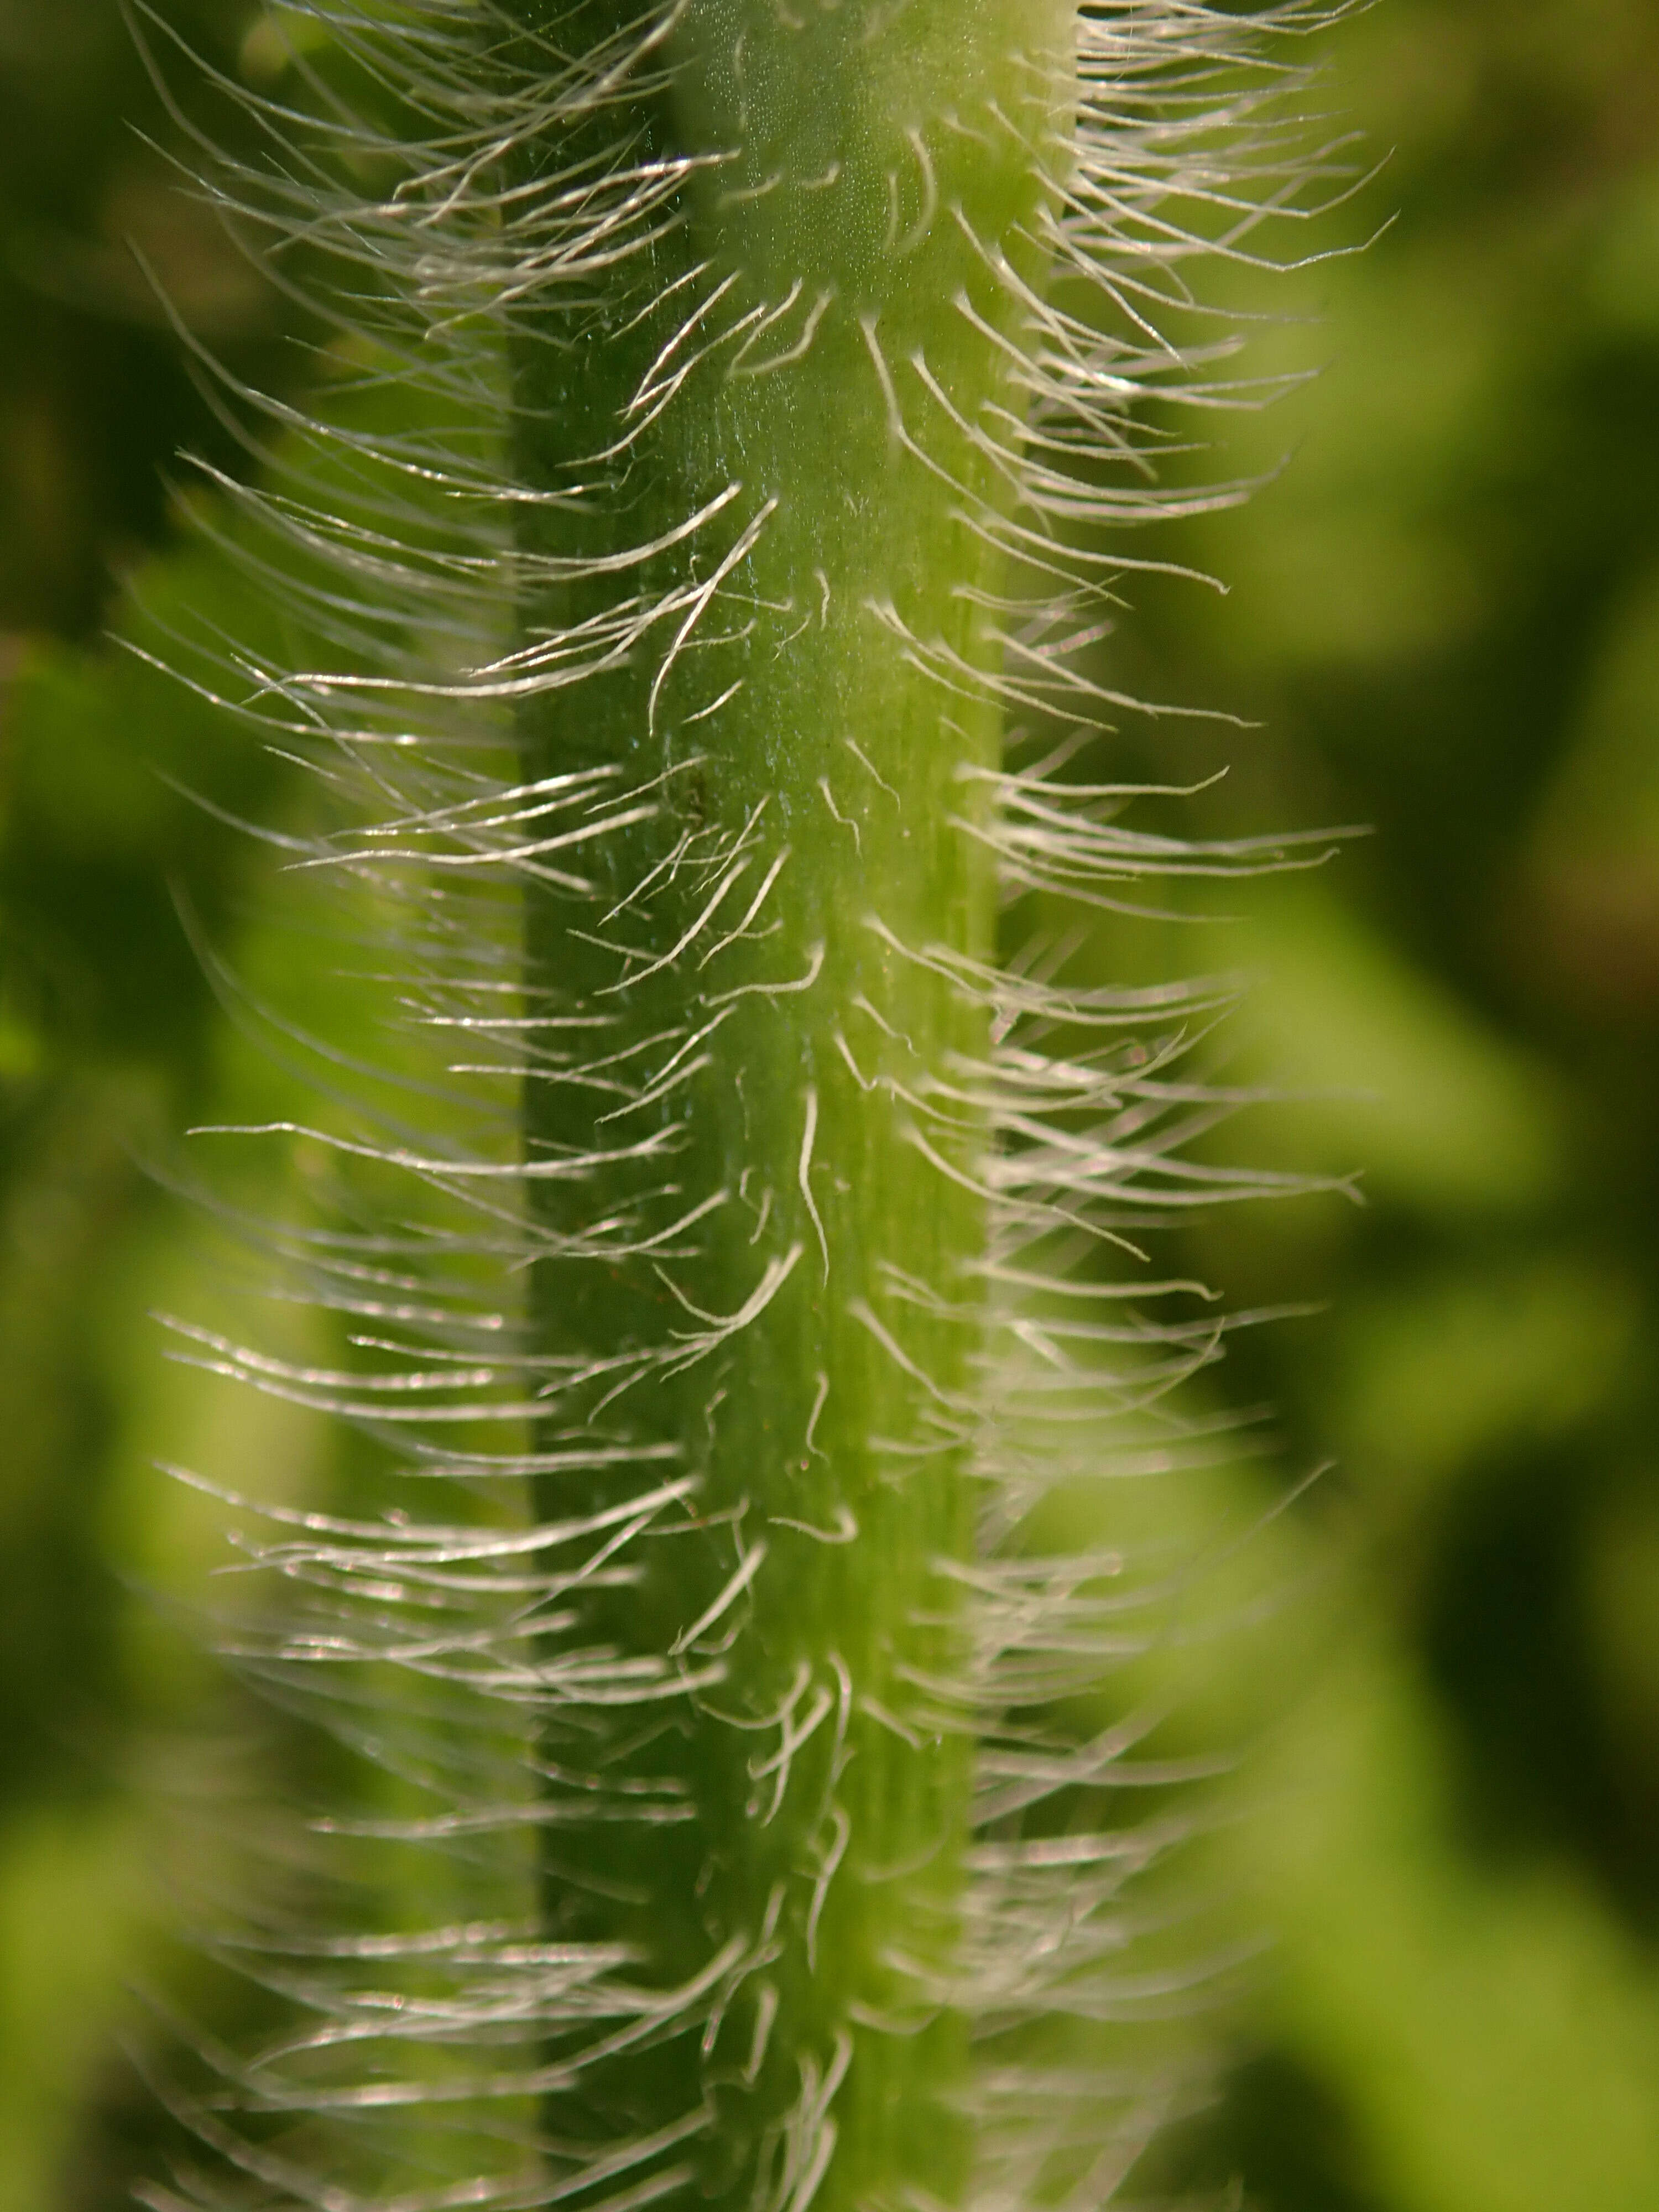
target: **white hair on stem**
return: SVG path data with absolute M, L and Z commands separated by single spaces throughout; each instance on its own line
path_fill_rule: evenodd
M 1200 1157 L 1194 1140 L 1251 1097 L 1184 1072 L 1237 989 L 1224 976 L 1127 988 L 1091 966 L 1089 915 L 1146 909 L 1151 885 L 1316 862 L 1324 840 L 1184 841 L 1122 820 L 1141 787 L 1068 773 L 1149 706 L 1109 676 L 1122 580 L 1181 566 L 1124 550 L 1127 532 L 1242 496 L 1160 484 L 1193 419 L 1270 397 L 1200 286 L 1210 265 L 1264 264 L 1263 226 L 1304 220 L 1348 188 L 1348 142 L 1309 143 L 1294 47 L 1341 9 L 1307 0 L 1242 15 L 1204 0 L 975 0 L 969 9 L 752 0 L 283 0 L 290 64 L 270 92 L 226 81 L 269 150 L 238 164 L 204 147 L 196 181 L 320 332 L 327 378 L 305 408 L 200 366 L 259 474 L 204 471 L 218 505 L 204 526 L 269 618 L 246 641 L 204 624 L 173 639 L 183 677 L 252 737 L 314 772 L 313 819 L 260 834 L 380 995 L 380 1035 L 320 1039 L 217 973 L 235 1017 L 310 1069 L 315 1114 L 202 1133 L 309 1146 L 335 1179 L 339 1208 L 313 1224 L 244 1224 L 339 1349 L 313 1362 L 175 1322 L 178 1356 L 331 1422 L 374 1470 L 362 1511 L 262 1504 L 208 1477 L 272 1604 L 226 1629 L 225 1648 L 281 1708 L 307 1712 L 358 1758 L 347 1802 L 303 1820 L 283 1895 L 217 1947 L 283 2021 L 255 2057 L 207 2048 L 209 2089 L 172 2094 L 204 2156 L 148 2196 L 158 2209 L 258 2203 L 344 2212 L 730 2202 L 766 2212 L 965 2201 L 987 2212 L 1097 2206 L 1194 2087 L 1191 2065 L 1120 2032 L 1184 2012 L 1236 1958 L 1195 1942 L 1179 1960 L 1132 1888 L 1194 1831 L 1168 1796 L 1213 1766 L 1157 1750 L 1163 1710 L 1111 1685 L 1186 1638 L 1203 1559 L 1109 1542 L 1077 1493 L 1205 1464 L 1233 1440 L 1181 1402 L 1226 1334 L 1199 1285 L 1157 1277 L 1137 1239 L 1187 1208 L 1298 1187 Z M 788 70 L 808 52 L 834 63 L 790 110 Z M 152 55 L 174 34 L 131 0 Z M 1007 766 L 1002 727 L 1048 757 Z

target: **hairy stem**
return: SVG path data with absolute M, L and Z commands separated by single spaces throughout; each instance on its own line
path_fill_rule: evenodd
M 311 416 L 240 391 L 281 433 L 260 484 L 221 483 L 266 644 L 200 623 L 191 682 L 319 778 L 319 825 L 275 837 L 366 993 L 368 1042 L 270 1018 L 277 1049 L 312 1054 L 313 1110 L 262 1126 L 311 1150 L 320 1215 L 272 1239 L 339 1347 L 333 1364 L 186 1330 L 193 1357 L 332 1421 L 360 1492 L 339 1517 L 270 1503 L 250 1549 L 279 1600 L 234 1645 L 265 1686 L 348 1745 L 349 1777 L 294 1843 L 294 1911 L 263 1911 L 246 1954 L 294 2016 L 186 2113 L 242 2200 L 406 2212 L 632 2212 L 643 2204 L 1096 2212 L 1188 2089 L 1183 2061 L 1136 2039 L 1209 1969 L 1170 1954 L 1123 1890 L 1181 1841 L 1178 1817 L 1124 1818 L 1122 1790 L 1182 1778 L 1114 1673 L 1186 1632 L 1194 1571 L 1161 1541 L 1133 1556 L 1102 1508 L 1102 1478 L 1177 1474 L 1213 1449 L 1174 1400 L 1221 1341 L 1212 1313 L 1143 1265 L 1146 1229 L 1195 1201 L 1276 1185 L 1183 1153 L 1228 1103 L 1178 1066 L 1229 986 L 1114 981 L 1077 925 L 1148 878 L 1259 865 L 1261 845 L 1192 844 L 1127 823 L 1109 640 L 1132 529 L 1183 507 L 1156 476 L 1181 416 L 1251 401 L 1194 278 L 1323 175 L 1281 114 L 1284 34 L 1314 27 L 1326 0 L 292 0 L 293 82 L 247 100 L 275 156 L 210 176 L 339 340 Z
M 715 1978 L 672 2037 L 588 2072 L 565 2128 L 605 2117 L 659 2128 L 710 2104 L 702 2186 L 733 2203 L 854 2204 L 958 2194 L 969 2160 L 963 2021 L 949 1994 L 971 1780 L 953 1587 L 939 1569 L 972 1551 L 974 1414 L 987 1227 L 986 1007 L 960 981 L 992 957 L 996 880 L 982 795 L 1000 750 L 994 617 L 1007 557 L 988 520 L 1009 506 L 1006 453 L 986 428 L 1018 416 L 1019 303 L 998 261 L 1039 279 L 1036 232 L 1072 92 L 1069 10 L 1020 1 L 789 12 L 763 0 L 690 9 L 616 98 L 519 155 L 521 191 L 660 196 L 655 234 L 522 323 L 513 361 L 519 473 L 537 493 L 520 542 L 562 577 L 525 595 L 525 650 L 574 634 L 626 641 L 570 690 L 533 695 L 519 714 L 526 783 L 592 772 L 606 794 L 577 887 L 549 874 L 526 895 L 527 1006 L 544 1030 L 526 1084 L 526 1157 L 551 1172 L 534 1184 L 536 1334 L 559 1386 L 540 1441 L 550 1464 L 573 1428 L 611 1437 L 623 1462 L 657 1451 L 696 1478 L 682 1521 L 617 1587 L 586 1601 L 582 1633 L 640 1686 L 641 1740 L 593 1767 L 555 1725 L 549 1760 L 621 1815 L 646 1802 L 673 1814 L 553 1831 L 547 1893 L 561 1928 L 629 1945 L 665 1989 Z M 541 1510 L 570 1511 L 570 1477 L 538 1477 Z M 571 1250 L 575 1218 L 617 1224 Z M 611 1475 L 590 1478 L 586 1509 L 617 1495 Z

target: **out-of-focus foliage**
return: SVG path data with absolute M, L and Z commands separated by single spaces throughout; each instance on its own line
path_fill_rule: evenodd
M 1147 695 L 1247 716 L 1247 731 L 1164 720 L 1127 732 L 1115 770 L 1197 782 L 1232 763 L 1185 811 L 1218 831 L 1367 823 L 1331 866 L 1229 899 L 1230 923 L 1124 927 L 1121 961 L 1253 969 L 1259 986 L 1222 1042 L 1231 1075 L 1294 1093 L 1218 1139 L 1364 1188 L 1216 1214 L 1188 1231 L 1187 1260 L 1246 1309 L 1322 1301 L 1318 1313 L 1239 1332 L 1215 1388 L 1239 1409 L 1271 1405 L 1255 1458 L 1216 1478 L 1244 1526 L 1304 1470 L 1333 1470 L 1251 1540 L 1281 1609 L 1198 1675 L 1206 1725 L 1249 1746 L 1208 1863 L 1245 1921 L 1275 1929 L 1214 2108 L 1167 2147 L 1162 2185 L 1224 2191 L 1236 2179 L 1262 2212 L 1629 2212 L 1659 2204 L 1659 21 L 1648 0 L 1382 0 L 1332 40 L 1328 106 L 1388 162 L 1355 205 L 1349 235 L 1395 214 L 1369 250 L 1282 282 L 1262 357 L 1326 372 L 1262 416 L 1221 420 L 1231 467 L 1272 477 L 1245 511 L 1194 520 L 1160 550 L 1228 579 L 1228 597 L 1140 580 L 1120 649 Z M 114 2035 L 146 2036 L 124 1987 L 159 1972 L 158 1760 L 211 1825 L 210 1767 L 158 1747 L 215 1695 L 148 1591 L 187 1583 L 210 1547 L 204 1517 L 149 1468 L 149 1454 L 263 1469 L 297 1496 L 322 1479 L 308 1429 L 162 1364 L 146 1313 L 216 1278 L 212 1227 L 169 1201 L 139 1168 L 183 1122 L 280 1091 L 210 988 L 180 912 L 253 978 L 283 953 L 252 919 L 270 861 L 155 774 L 268 819 L 292 803 L 281 765 L 234 750 L 185 696 L 96 640 L 104 620 L 141 639 L 231 587 L 208 551 L 174 552 L 179 445 L 240 465 L 235 432 L 204 405 L 129 236 L 199 339 L 266 380 L 308 373 L 280 301 L 209 218 L 170 193 L 163 150 L 179 143 L 106 0 L 0 2 L 0 2196 L 18 2212 L 106 2212 L 155 2149 L 150 2106 Z M 280 66 L 230 5 L 199 0 L 179 16 L 228 70 Z

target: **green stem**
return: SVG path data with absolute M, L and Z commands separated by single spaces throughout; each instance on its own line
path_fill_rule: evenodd
M 593 774 L 586 841 L 549 853 L 526 900 L 526 1157 L 532 1168 L 533 1339 L 546 1363 L 537 1509 L 550 1520 L 607 1508 L 652 1461 L 695 1482 L 547 1642 L 551 1670 L 584 1653 L 605 1706 L 550 1724 L 549 1914 L 559 1938 L 623 1946 L 664 2002 L 664 2026 L 555 2092 L 554 2128 L 594 2145 L 713 2117 L 694 2162 L 702 2190 L 726 2202 L 836 2207 L 959 2195 L 970 2159 L 963 2020 L 951 1989 L 971 1779 L 966 1659 L 948 1567 L 972 1553 L 975 1392 L 987 1235 L 986 1009 L 965 978 L 994 954 L 995 876 L 981 796 L 1000 750 L 997 621 L 1022 329 L 1016 283 L 1041 282 L 1036 233 L 1072 96 L 1070 9 L 1059 0 L 786 8 L 768 0 L 704 0 L 603 106 L 547 129 L 515 158 L 525 216 L 551 240 L 570 198 L 659 195 L 653 241 L 552 283 L 520 317 L 513 361 L 518 478 L 555 501 L 523 509 L 525 652 L 586 658 L 580 682 L 532 690 L 519 710 L 526 781 Z M 605 10 L 590 7 L 558 41 L 601 52 Z M 570 1473 L 570 1438 L 612 1452 L 611 1468 Z
M 1177 1777 L 1105 1684 L 1184 1621 L 1193 1577 L 1161 1541 L 1137 1565 L 1101 1520 L 1100 1478 L 1182 1466 L 1177 1389 L 1216 1349 L 1213 1322 L 1143 1305 L 1182 1287 L 1125 1277 L 1132 1237 L 1170 1209 L 1264 1184 L 1179 1152 L 1223 1104 L 1170 1072 L 1212 987 L 1115 985 L 1074 927 L 1152 872 L 1231 872 L 1260 848 L 1181 844 L 1125 825 L 1112 720 L 1129 706 L 1099 655 L 1132 526 L 1184 507 L 1156 483 L 1171 407 L 1248 401 L 1192 280 L 1195 257 L 1247 253 L 1258 220 L 1294 206 L 1297 156 L 1276 110 L 1290 76 L 1262 32 L 1311 28 L 1322 0 L 1243 12 L 1220 0 L 315 0 L 302 109 L 253 102 L 289 151 L 231 183 L 280 246 L 320 254 L 343 387 L 291 442 L 274 488 L 246 489 L 248 576 L 281 616 L 282 649 L 231 647 L 205 617 L 209 680 L 277 750 L 316 760 L 328 812 L 299 850 L 343 942 L 402 979 L 390 1054 L 319 1042 L 317 1121 L 270 1124 L 339 1164 L 338 1215 L 293 1235 L 296 1279 L 349 1339 L 337 1366 L 191 1338 L 196 1356 L 367 1437 L 366 1501 L 343 1519 L 271 1506 L 262 1556 L 284 1601 L 250 1660 L 361 1754 L 362 1804 L 310 1821 L 294 1868 L 330 1872 L 273 1985 L 292 1990 L 300 2024 L 199 2110 L 199 2133 L 271 2200 L 630 2212 L 652 2203 L 786 2212 L 1098 2204 L 1183 2089 L 1140 2033 L 1191 1977 L 1123 1965 L 1139 1930 L 1121 1890 L 1180 1835 L 1178 1821 L 1123 1822 L 1118 1790 Z M 1000 769 L 1010 702 L 1050 738 L 1032 766 Z

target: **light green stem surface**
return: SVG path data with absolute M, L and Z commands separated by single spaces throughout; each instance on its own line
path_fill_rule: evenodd
M 545 1863 L 550 1933 L 629 1947 L 646 1984 L 733 1990 L 596 2066 L 551 2106 L 557 2130 L 591 2142 L 647 2135 L 708 2105 L 696 2185 L 720 2201 L 830 2207 L 960 2195 L 971 2153 L 963 2030 L 950 1992 L 972 1776 L 963 1646 L 947 1566 L 973 1552 L 973 1418 L 987 1236 L 986 1008 L 957 966 L 993 957 L 995 864 L 975 831 L 1000 745 L 997 532 L 1023 402 L 1013 369 L 1026 339 L 1008 265 L 1040 284 L 1039 224 L 1070 118 L 1073 26 L 1062 0 L 695 1 L 607 106 L 515 154 L 526 191 L 629 168 L 643 181 L 690 156 L 650 250 L 590 268 L 526 313 L 514 352 L 518 477 L 564 502 L 526 509 L 524 550 L 572 564 L 568 583 L 538 581 L 522 607 L 525 642 L 599 629 L 635 597 L 668 608 L 614 665 L 526 701 L 520 721 L 528 777 L 615 768 L 641 817 L 549 861 L 590 888 L 544 878 L 527 896 L 528 1014 L 542 1021 L 525 1097 L 528 1161 L 570 1171 L 534 1183 L 534 1340 L 560 1387 L 538 1445 L 551 1460 L 577 1431 L 696 1475 L 699 1488 L 616 1589 L 592 1588 L 549 1650 L 638 1680 L 637 1729 L 548 1730 L 550 1795 L 603 1808 L 553 1822 Z M 597 49 L 612 19 L 598 6 L 558 19 L 525 5 L 520 20 L 569 50 Z M 550 1517 L 606 1504 L 606 1480 L 546 1471 L 537 1504 Z M 608 1253 L 560 1248 L 576 1221 L 611 1224 Z M 618 1361 L 672 1348 L 632 1382 Z

